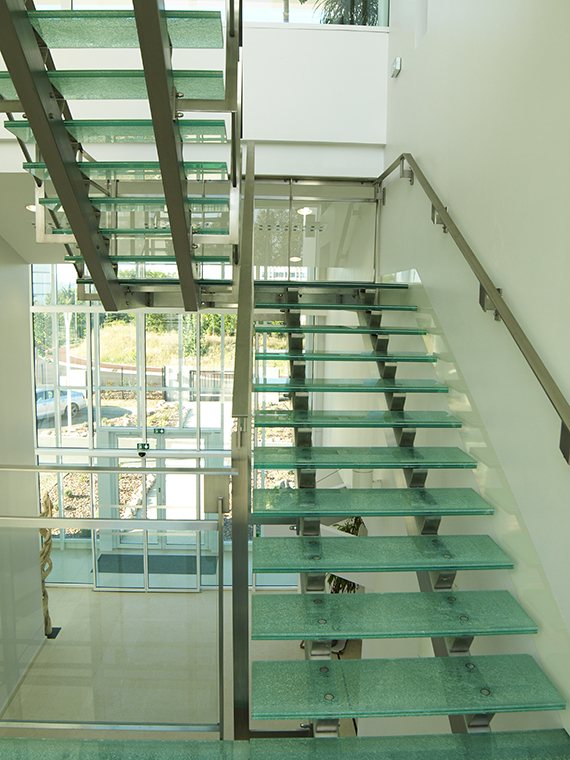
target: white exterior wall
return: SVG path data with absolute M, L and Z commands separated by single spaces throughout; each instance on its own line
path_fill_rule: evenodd
M 0 240 L 0 354 L 3 358 L 0 368 L 0 392 L 2 396 L 2 413 L 0 417 L 0 461 L 3 465 L 14 464 L 34 464 L 34 434 L 30 331 L 29 326 L 29 268 L 1 237 Z M 0 711 L 13 691 L 44 640 L 39 558 L 39 536 L 37 530 L 8 529 L 3 527 L 0 531 Z M 38 516 L 37 476 L 33 473 L 0 473 L 1 513 L 8 515 Z

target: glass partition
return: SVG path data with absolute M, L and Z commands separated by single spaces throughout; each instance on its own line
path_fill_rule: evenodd
M 257 186 L 254 219 L 254 252 L 255 278 L 259 280 L 286 280 L 373 281 L 375 272 L 375 250 L 377 203 L 373 188 L 365 183 L 327 183 L 305 181 L 301 184 L 295 180 L 281 181 L 272 183 L 260 181 Z

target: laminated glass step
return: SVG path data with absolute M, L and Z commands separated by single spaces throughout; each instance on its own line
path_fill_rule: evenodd
M 274 410 L 256 411 L 254 421 L 256 427 L 300 427 L 323 428 L 343 428 L 364 427 L 368 428 L 385 427 L 436 428 L 459 428 L 462 424 L 460 420 L 445 412 L 429 412 L 381 411 L 375 410 L 366 412 L 316 410 L 312 411 L 290 410 Z
M 255 288 L 271 288 L 276 289 L 280 288 L 299 289 L 310 289 L 347 290 L 345 289 L 356 290 L 408 289 L 408 283 L 377 283 L 353 281 L 322 281 L 274 280 L 256 280 L 254 283 Z
M 457 447 L 400 447 L 396 446 L 384 447 L 306 447 L 262 446 L 254 448 L 254 461 L 253 465 L 255 469 L 283 469 L 305 468 L 316 469 L 368 467 L 382 469 L 416 468 L 425 469 L 452 469 L 459 468 L 476 469 L 477 461 Z
M 278 488 L 274 489 L 253 489 L 252 520 L 268 517 L 283 518 L 295 518 L 305 516 L 325 517 L 330 516 L 346 517 L 351 515 L 366 516 L 420 516 L 493 514 L 494 508 L 475 491 L 469 488 L 438 488 L 428 489 L 416 488 L 342 489 L 299 489 Z
M 327 739 L 311 738 L 252 739 L 250 743 L 250 760 L 341 760 L 570 760 L 570 738 L 564 729 L 541 730 L 459 734 L 385 736 L 371 737 L 365 736 Z
M 99 182 L 118 180 L 133 181 L 162 180 L 159 162 L 149 161 L 116 162 L 82 161 L 78 165 L 82 173 L 91 179 Z M 227 180 L 227 164 L 223 162 L 185 162 L 184 166 L 187 179 L 191 180 L 216 179 Z M 40 162 L 24 162 L 23 168 L 40 179 L 45 180 L 50 178 L 49 172 L 45 164 Z
M 80 143 L 145 143 L 152 144 L 156 141 L 151 119 L 139 120 L 76 120 L 63 122 L 67 131 Z M 181 119 L 178 123 L 182 141 L 186 143 L 227 143 L 225 120 L 199 120 Z M 34 143 L 35 139 L 27 121 L 17 121 L 4 121 L 5 128 L 25 143 Z
M 539 628 L 509 592 L 502 591 L 477 591 L 421 593 L 307 594 L 258 594 L 252 596 L 252 625 L 251 634 L 253 639 L 299 640 L 340 639 L 368 639 L 422 637 L 445 637 L 521 634 L 535 634 Z
M 90 200 L 93 206 L 109 211 L 127 212 L 140 210 L 144 211 L 148 210 L 155 211 L 166 210 L 167 208 L 164 196 L 137 196 L 127 197 L 91 196 Z M 187 202 L 193 212 L 202 213 L 225 211 L 229 210 L 229 198 L 223 197 L 187 197 Z M 44 197 L 40 199 L 40 205 L 55 211 L 62 211 L 62 206 L 59 198 Z
M 427 362 L 436 363 L 437 356 L 420 352 L 386 352 L 382 353 L 370 351 L 354 352 L 328 352 L 306 351 L 290 352 L 272 351 L 270 352 L 256 352 L 255 359 L 261 361 L 297 361 L 314 362 L 321 361 L 368 362 L 372 361 L 390 363 L 396 362 L 401 363 L 416 363 Z
M 128 288 L 141 288 L 152 285 L 154 290 L 167 290 L 180 287 L 180 281 L 178 277 L 166 277 L 156 276 L 156 273 L 149 273 L 148 277 L 138 278 L 125 278 L 119 277 L 117 281 L 121 285 Z M 204 279 L 195 279 L 197 285 L 205 288 L 214 287 L 232 287 L 232 280 L 228 279 L 220 280 Z M 88 277 L 76 278 L 76 284 L 93 286 L 94 284 L 92 279 Z
M 253 572 L 289 573 L 362 572 L 437 571 L 448 572 L 462 570 L 510 569 L 515 565 L 506 553 L 487 535 L 431 536 L 420 535 L 416 536 L 304 537 L 266 537 L 253 539 Z
M 375 379 L 358 380 L 350 379 L 315 379 L 266 378 L 254 380 L 254 390 L 258 391 L 283 393 L 298 392 L 360 392 L 409 393 L 448 393 L 448 387 L 434 380 L 397 380 Z
M 293 333 L 316 334 L 365 334 L 388 335 L 423 335 L 427 334 L 427 330 L 417 328 L 395 327 L 373 327 L 338 325 L 303 325 L 296 327 L 284 324 L 256 324 L 254 330 L 258 333 Z
M 177 264 L 176 259 L 174 255 L 164 255 L 160 253 L 150 253 L 146 255 L 128 255 L 118 256 L 110 255 L 109 260 L 113 263 L 117 263 L 125 266 L 137 263 L 144 263 L 150 266 L 154 266 L 158 264 Z M 198 253 L 193 256 L 195 262 L 202 263 L 220 263 L 227 264 L 231 263 L 231 256 L 223 254 L 202 254 Z M 79 255 L 66 255 L 64 261 L 69 263 L 84 262 L 83 257 Z
M 565 701 L 531 656 L 524 655 L 500 655 L 361 660 L 254 662 L 252 673 L 252 718 L 257 719 L 285 719 L 350 718 L 495 713 L 564 709 Z
M 352 303 L 348 302 L 341 303 L 335 302 L 318 302 L 312 301 L 293 303 L 287 303 L 276 301 L 255 301 L 255 308 L 261 309 L 303 310 L 330 310 L 363 311 L 377 312 L 384 311 L 417 311 L 417 306 L 413 305 L 373 304 Z
M 84 739 L 66 738 L 61 739 L 43 738 L 3 737 L 0 741 L 0 760 L 135 760 L 202 760 L 249 760 L 249 743 L 245 741 L 229 741 L 133 740 Z
M 63 71 L 47 71 L 50 81 L 66 100 L 107 100 L 148 99 L 144 70 L 91 70 Z M 178 92 L 182 92 L 185 98 L 212 99 L 224 99 L 225 93 L 222 71 L 177 70 L 173 72 L 174 78 L 174 85 Z M 17 93 L 12 83 L 8 72 L 0 72 L 0 95 L 6 99 L 18 99 Z
M 67 48 L 139 48 L 139 42 L 134 14 L 133 10 L 89 10 L 85 11 L 69 10 L 46 10 L 44 11 L 28 11 L 28 16 L 32 25 L 50 49 Z M 217 11 L 166 11 L 166 22 L 171 43 L 174 48 L 223 48 L 221 14 Z
M 138 228 L 106 227 L 101 227 L 100 231 L 103 236 L 115 235 L 122 238 L 170 238 L 170 227 L 167 225 L 163 227 L 150 228 L 142 227 Z M 202 227 L 192 224 L 192 230 L 194 234 L 208 235 L 229 234 L 229 228 L 209 227 Z M 68 227 L 62 227 L 60 228 L 50 228 L 47 234 L 58 234 L 73 235 L 72 229 Z

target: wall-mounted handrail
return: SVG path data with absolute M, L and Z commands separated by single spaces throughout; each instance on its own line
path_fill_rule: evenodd
M 379 185 L 398 168 L 403 167 L 403 161 L 408 164 L 412 173 L 411 180 L 416 179 L 431 202 L 433 209 L 439 218 L 438 222 L 442 223 L 454 241 L 477 278 L 483 291 L 513 338 L 560 418 L 561 422 L 560 448 L 567 462 L 570 463 L 570 405 L 504 300 L 500 292 L 496 287 L 422 171 L 413 156 L 408 153 L 402 153 L 375 181 Z

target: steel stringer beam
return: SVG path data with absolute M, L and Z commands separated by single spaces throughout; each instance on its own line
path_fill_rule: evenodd
M 125 307 L 125 298 L 108 255 L 108 240 L 101 235 L 94 210 L 89 200 L 84 180 L 76 163 L 74 151 L 63 123 L 56 97 L 48 77 L 37 41 L 23 4 L 20 0 L 0 0 L 0 49 L 13 83 L 55 187 L 84 260 L 92 277 L 105 310 L 114 311 Z
M 184 307 L 186 311 L 198 311 L 198 291 L 196 281 L 196 270 L 192 249 L 192 236 L 190 210 L 187 201 L 187 181 L 184 169 L 182 140 L 174 108 L 176 97 L 171 61 L 171 47 L 166 24 L 164 0 L 133 0 L 134 10 L 159 162 Z

